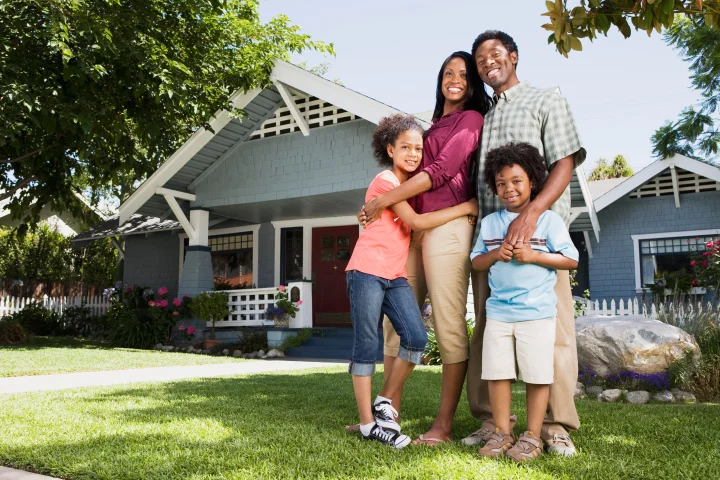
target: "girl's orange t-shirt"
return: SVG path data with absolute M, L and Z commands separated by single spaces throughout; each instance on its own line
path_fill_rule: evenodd
M 346 271 L 355 270 L 390 280 L 402 277 L 407 277 L 405 266 L 407 260 L 411 233 L 411 229 L 396 215 L 392 209 L 388 208 L 384 210 L 380 218 L 368 225 L 360 234 Z M 389 170 L 385 170 L 377 175 L 368 188 L 365 199 L 366 203 L 384 193 L 400 185 L 398 178 Z

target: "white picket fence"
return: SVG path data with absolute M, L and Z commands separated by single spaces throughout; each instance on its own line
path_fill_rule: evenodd
M 84 305 L 90 309 L 91 315 L 95 316 L 99 316 L 104 314 L 110 306 L 110 299 L 102 296 L 50 297 L 46 295 L 40 298 L 20 297 L 0 296 L 0 318 L 4 316 L 12 314 L 23 309 L 31 303 L 40 303 L 48 310 L 62 314 L 65 309 L 69 307 Z
M 700 301 L 695 305 L 691 303 L 685 304 L 664 304 L 660 303 L 659 305 L 651 304 L 648 306 L 640 302 L 636 299 L 628 299 L 626 303 L 622 298 L 617 304 L 613 298 L 609 303 L 604 299 L 601 303 L 598 300 L 592 301 L 586 298 L 584 315 L 591 316 L 619 316 L 640 315 L 648 318 L 657 319 L 659 314 L 664 313 L 673 313 L 676 317 L 683 318 L 704 312 L 708 312 L 717 315 L 719 310 L 709 302 L 704 306 Z

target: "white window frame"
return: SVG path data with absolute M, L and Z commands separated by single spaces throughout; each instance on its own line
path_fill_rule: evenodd
M 252 250 L 253 258 L 253 282 L 257 287 L 259 272 L 259 248 L 258 250 L 260 224 L 250 225 L 220 229 L 212 229 L 208 231 L 208 238 L 223 235 L 243 233 L 252 233 L 253 237 L 253 246 Z M 179 233 L 179 264 L 178 289 L 182 277 L 184 260 L 184 240 L 188 237 L 186 233 Z
M 648 289 L 642 286 L 641 271 L 641 259 L 639 243 L 642 240 L 648 240 L 663 239 L 679 237 L 692 237 L 712 235 L 720 235 L 720 229 L 711 229 L 707 230 L 684 231 L 676 232 L 662 232 L 649 234 L 631 235 L 633 242 L 635 270 L 635 287 L 636 293 L 648 292 Z M 695 294 L 704 294 L 706 289 L 699 287 L 695 287 L 691 289 L 690 293 Z
M 283 228 L 290 228 L 303 227 L 303 279 L 311 279 L 312 275 L 312 229 L 316 227 L 323 227 L 346 226 L 358 225 L 359 231 L 362 231 L 362 227 L 355 216 L 340 216 L 338 217 L 328 217 L 275 221 L 271 222 L 274 228 L 275 238 L 274 271 L 274 284 L 279 286 L 280 278 L 280 270 L 281 232 Z

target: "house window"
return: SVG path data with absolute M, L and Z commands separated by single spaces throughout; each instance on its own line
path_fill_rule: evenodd
M 285 286 L 290 281 L 302 280 L 303 276 L 303 227 L 296 227 L 294 228 L 285 228 L 281 229 L 281 254 L 280 265 L 281 269 L 280 276 L 280 283 Z
M 695 236 L 691 237 L 660 238 L 656 239 L 644 239 L 639 242 L 641 286 L 655 284 L 656 279 L 668 274 L 677 273 L 691 273 L 690 261 L 692 256 L 698 252 L 702 252 L 706 250 L 705 244 L 714 238 L 712 236 Z
M 253 275 L 253 232 L 242 233 L 210 237 L 208 241 L 211 251 L 213 274 L 215 284 L 228 284 L 233 288 L 250 287 L 255 283 Z

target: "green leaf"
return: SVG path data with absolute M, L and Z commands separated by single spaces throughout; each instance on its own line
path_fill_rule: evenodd
M 569 39 L 570 45 L 572 49 L 578 51 L 582 51 L 582 45 L 580 40 L 574 36 L 570 36 L 568 37 Z

